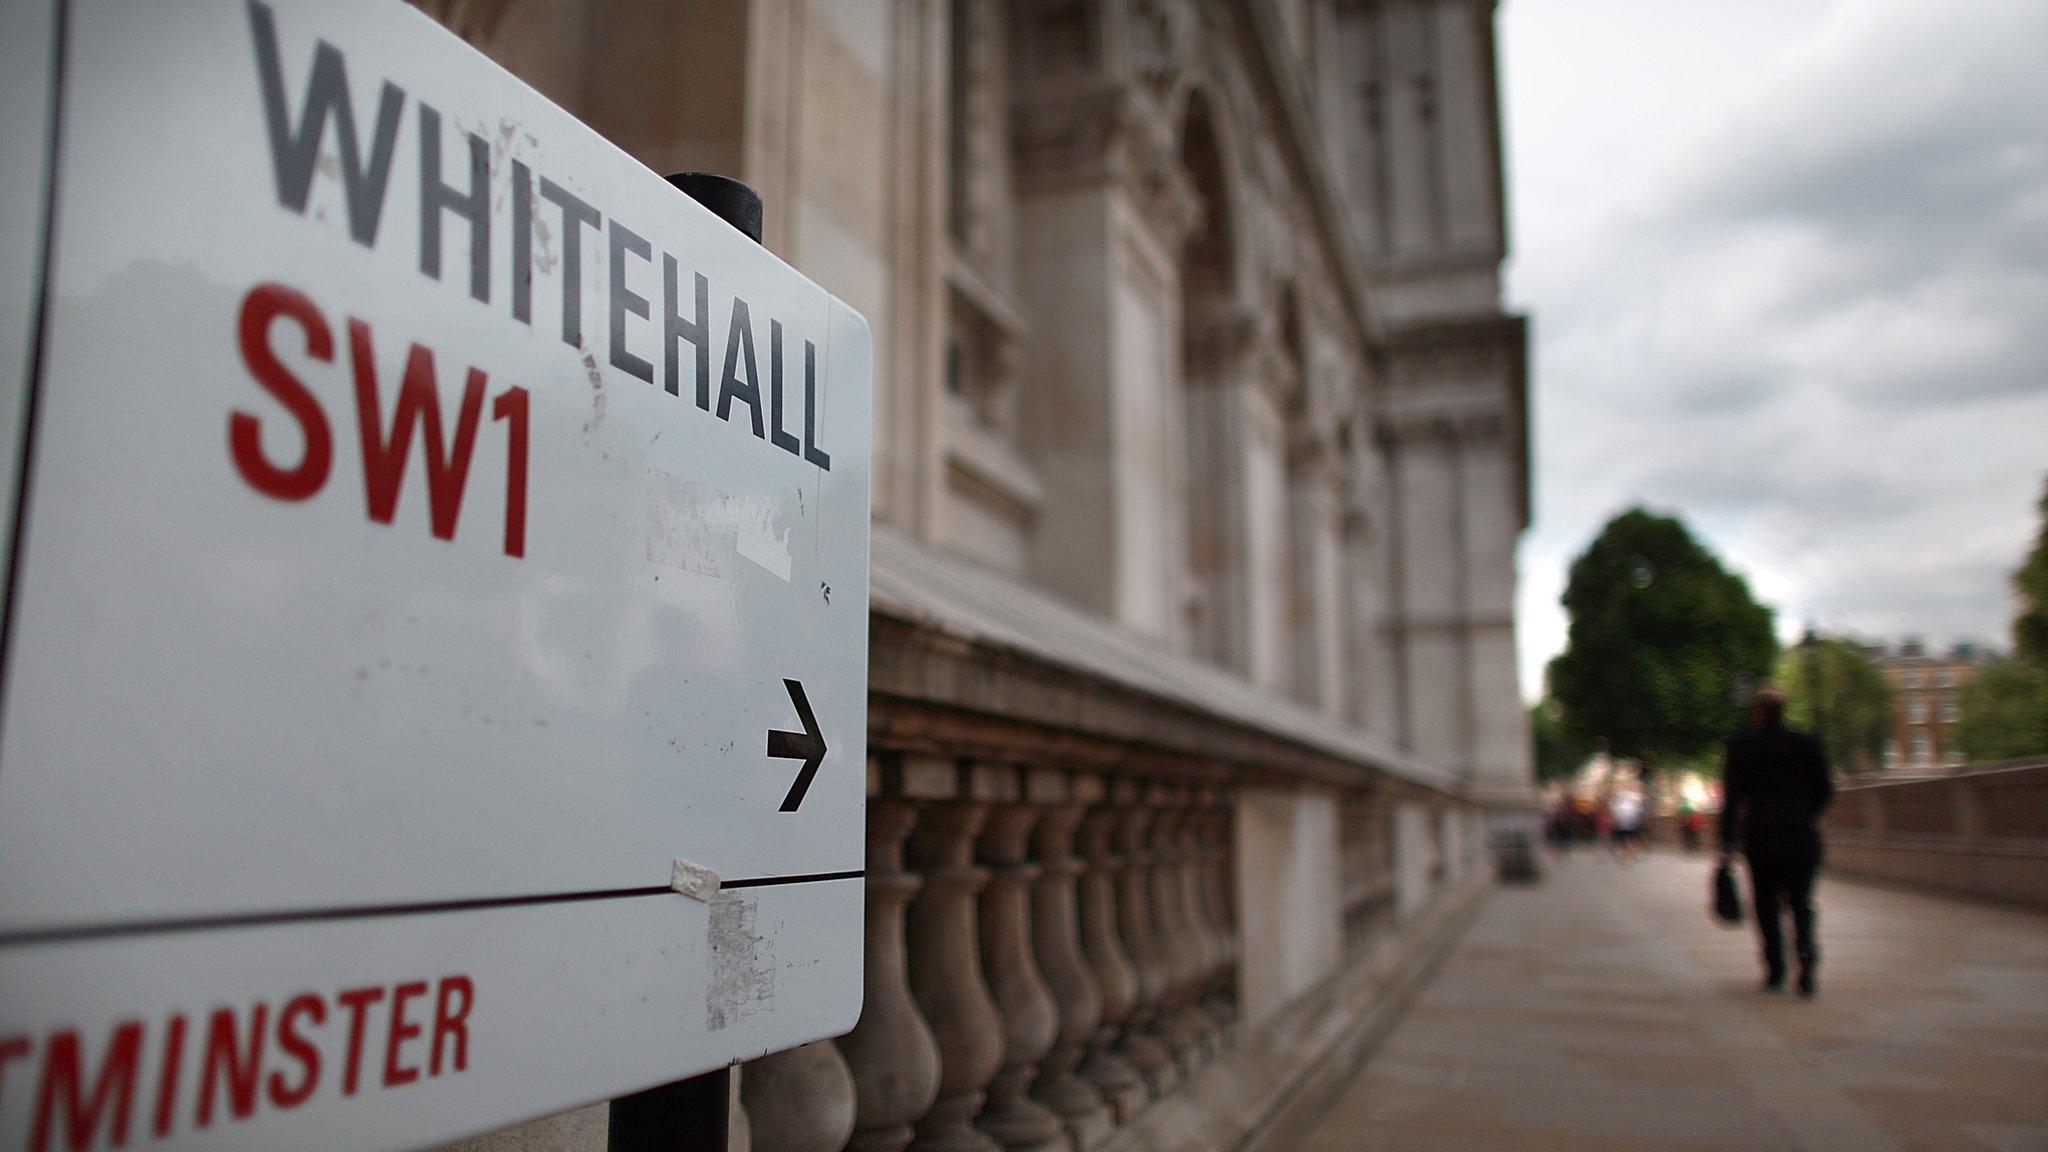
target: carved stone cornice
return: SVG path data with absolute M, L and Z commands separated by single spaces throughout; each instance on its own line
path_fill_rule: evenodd
M 1380 413 L 1375 438 L 1387 448 L 1460 448 L 1507 441 L 1515 427 L 1510 413 L 1491 407 L 1476 407 L 1462 410 L 1447 410 L 1438 408 L 1394 409 Z
M 1197 51 L 1199 19 L 1194 5 L 1187 0 L 1128 0 L 1118 8 L 1123 64 L 1130 77 L 1162 99 L 1172 92 L 1190 70 Z
M 1239 378 L 1241 365 L 1247 358 L 1257 355 L 1262 338 L 1260 316 L 1249 309 L 1226 307 L 1184 317 L 1185 351 L 1184 371 L 1192 383 L 1214 383 Z
M 1395 392 L 1426 391 L 1441 388 L 1453 388 L 1506 379 L 1513 370 L 1513 350 L 1490 342 L 1476 341 L 1470 343 L 1438 344 L 1405 349 L 1397 347 L 1393 355 L 1389 384 Z
M 1337 484 L 1342 480 L 1341 458 L 1333 428 L 1312 419 L 1290 421 L 1287 440 L 1287 455 L 1290 471 L 1320 483 Z
M 1158 102 L 1131 84 L 1107 84 L 1017 103 L 1012 110 L 1012 134 L 1020 191 L 1031 192 L 1104 185 L 1121 186 L 1169 248 L 1176 251 L 1202 220 L 1202 201 L 1179 158 L 1175 135 Z
M 1017 103 L 1012 109 L 1012 138 L 1020 190 L 1037 190 L 1087 184 L 1109 179 L 1117 164 L 1133 112 L 1127 92 L 1120 86 L 1102 85 Z

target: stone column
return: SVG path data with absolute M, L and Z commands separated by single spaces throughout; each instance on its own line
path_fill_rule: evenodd
M 1138 995 L 1138 977 L 1118 934 L 1116 884 L 1123 864 L 1112 843 L 1119 814 L 1115 808 L 1099 803 L 1103 796 L 1099 780 L 1077 781 L 1077 796 L 1099 802 L 1085 810 L 1077 841 L 1085 864 L 1078 891 L 1082 949 L 1102 1001 L 1102 1021 L 1091 1041 L 1081 1073 L 1105 1095 L 1119 1123 L 1129 1123 L 1148 1098 L 1142 1068 L 1171 1062 L 1161 1047 L 1129 1026 Z
M 912 1152 L 999 1152 L 1000 1146 L 972 1124 L 984 1101 L 984 1089 L 1003 1063 L 1005 1041 L 1002 1021 L 985 984 L 980 964 L 976 898 L 987 880 L 987 872 L 971 863 L 974 841 L 986 820 L 987 805 L 975 802 L 943 801 L 920 804 L 919 823 L 907 847 L 908 862 L 924 876 L 924 889 L 911 905 L 907 922 L 911 989 L 938 1045 L 940 1078 L 936 1102 L 915 1126 Z
M 741 1080 L 741 1099 L 751 1127 L 751 1152 L 841 1152 L 854 1129 L 856 1106 L 855 1085 L 847 1064 L 830 1040 L 823 1040 L 767 1055 L 745 1064 Z
M 1052 998 L 1037 970 L 1031 935 L 1031 888 L 1040 871 L 1028 858 L 1029 837 L 1042 812 L 1031 804 L 1013 803 L 993 807 L 977 848 L 980 861 L 989 868 L 990 878 L 979 899 L 981 958 L 997 1011 L 1001 1016 L 1005 1041 L 1000 1069 L 988 1086 L 987 1101 L 976 1125 L 1012 1152 L 1053 1152 L 1066 1146 L 1060 1118 L 1028 1095 L 1039 1062 L 1052 1047 L 1058 1023 Z
M 1126 1038 L 1135 1035 L 1152 1037 L 1159 1045 L 1149 1052 L 1127 1047 L 1127 1053 L 1146 1080 L 1155 1098 L 1170 1092 L 1181 1080 L 1172 1058 L 1173 1036 L 1160 1019 L 1168 982 L 1168 973 L 1153 928 L 1148 885 L 1153 857 L 1145 837 L 1155 812 L 1144 804 L 1140 788 L 1130 781 L 1117 782 L 1112 799 L 1118 803 L 1114 840 L 1122 858 L 1116 879 L 1118 936 L 1137 976 L 1137 996 L 1126 1023 Z
M 922 882 L 903 868 L 903 843 L 915 823 L 916 808 L 900 799 L 870 798 L 867 817 L 866 929 L 863 1009 L 855 1030 L 835 1042 L 851 1069 L 855 1103 L 854 1131 L 847 1147 L 851 1152 L 902 1152 L 913 1136 L 912 1124 L 934 1104 L 940 1081 L 939 1050 L 911 994 L 905 946 L 905 912 Z
M 1040 1065 L 1034 1096 L 1058 1112 L 1079 1152 L 1087 1152 L 1110 1133 L 1110 1114 L 1100 1093 L 1077 1073 L 1104 1018 L 1103 1001 L 1080 948 L 1076 884 L 1085 867 L 1074 855 L 1075 838 L 1085 807 L 1069 793 L 1045 811 L 1034 833 L 1033 854 L 1042 871 L 1032 893 L 1033 941 L 1037 962 L 1058 1012 L 1056 1040 Z M 1129 1086 L 1138 1086 L 1136 1076 L 1125 1067 Z

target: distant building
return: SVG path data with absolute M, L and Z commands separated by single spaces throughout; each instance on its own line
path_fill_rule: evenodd
M 1884 759 L 1887 770 L 1918 770 L 1962 765 L 1964 758 L 1956 738 L 1963 689 L 1974 679 L 1987 659 L 1987 653 L 1971 644 L 1957 644 L 1945 655 L 1932 653 L 1918 637 L 1908 637 L 1892 648 L 1879 648 L 1872 653 L 1891 689 L 1893 724 Z

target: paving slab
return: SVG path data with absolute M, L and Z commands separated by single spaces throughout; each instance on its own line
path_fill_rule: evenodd
M 1652 853 L 1624 865 L 1601 853 L 1581 852 L 1560 862 L 1541 886 L 1501 889 L 1441 970 L 1301 1147 L 1301 1152 L 1427 1152 L 1434 1149 L 1652 1152 L 1727 1149 L 1761 1152 L 2048 1152 L 2048 915 L 1873 887 L 1824 876 L 1817 895 L 1823 955 L 1820 995 L 1811 1001 L 1763 992 L 1752 935 L 1716 926 L 1706 911 L 1710 857 Z

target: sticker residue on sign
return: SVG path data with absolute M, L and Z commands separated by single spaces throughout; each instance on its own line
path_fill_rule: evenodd
M 712 901 L 709 918 L 711 970 L 707 1001 L 707 1025 L 710 1031 L 720 1031 L 765 1005 L 774 996 L 775 974 L 772 958 L 766 954 L 770 942 L 763 937 L 758 927 L 758 903 L 740 892 L 720 892 Z

